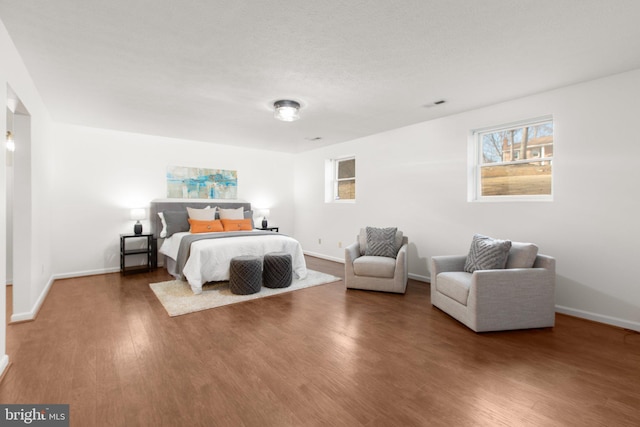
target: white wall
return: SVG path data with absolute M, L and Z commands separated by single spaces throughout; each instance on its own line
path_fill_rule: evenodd
M 48 198 L 51 186 L 51 171 L 47 163 L 51 153 L 50 120 L 48 113 L 21 59 L 7 33 L 4 25 L 0 23 L 0 99 L 7 102 L 7 84 L 13 89 L 31 115 L 30 137 L 31 161 L 31 199 L 32 213 L 25 212 L 20 214 L 30 217 L 26 224 L 30 229 L 32 251 L 28 262 L 29 266 L 25 276 L 27 280 L 23 286 L 14 286 L 13 292 L 14 298 L 13 311 L 25 316 L 34 315 L 42 302 L 51 282 L 50 221 L 46 207 L 50 206 Z M 6 278 L 6 190 L 0 192 L 0 277 Z M 0 374 L 8 361 L 5 344 L 6 340 L 6 325 L 5 318 L 6 296 L 4 280 L 0 280 Z M 1 108 L 0 119 L 0 134 L 4 137 L 6 130 L 6 108 Z M 0 148 L 0 176 L 6 177 L 5 150 Z
M 413 277 L 426 279 L 429 275 L 429 259 L 435 255 L 467 253 L 474 232 L 501 238 L 538 243 L 541 252 L 557 258 L 557 282 L 556 301 L 558 311 L 603 322 L 640 330 L 640 290 L 637 273 L 633 267 L 638 256 L 640 196 L 636 187 L 640 181 L 640 135 L 636 125 L 640 115 L 640 70 L 630 72 L 391 131 L 297 155 L 295 166 L 295 232 L 306 251 L 333 259 L 343 259 L 343 251 L 337 243 L 350 244 L 361 226 L 398 226 L 410 239 L 410 272 Z M 467 149 L 469 130 L 540 116 L 553 114 L 555 127 L 554 202 L 467 203 Z M 355 204 L 324 204 L 324 159 L 356 154 L 357 183 Z
M 151 200 L 166 198 L 166 172 L 169 165 L 236 170 L 238 174 L 238 198 L 250 202 L 256 207 L 271 207 L 270 224 L 281 226 L 280 232 L 292 235 L 293 231 L 293 195 L 291 182 L 293 178 L 293 156 L 289 154 L 240 148 L 209 143 L 174 139 L 70 125 L 56 124 L 53 130 L 57 136 L 56 149 L 53 159 L 55 177 L 53 195 L 55 202 L 51 207 L 54 240 L 53 253 L 56 277 L 62 277 L 119 270 L 119 233 L 132 233 L 134 222 L 129 219 L 130 208 L 148 207 Z M 142 221 L 144 230 L 150 230 L 149 219 Z

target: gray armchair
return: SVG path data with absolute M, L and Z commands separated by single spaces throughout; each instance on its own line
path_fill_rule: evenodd
M 398 293 L 405 294 L 408 278 L 408 260 L 407 256 L 408 238 L 398 231 L 396 237 L 398 250 L 395 258 L 390 257 L 365 255 L 366 251 L 366 231 L 362 229 L 355 242 L 345 249 L 345 284 L 348 289 L 359 289 Z
M 537 253 L 532 268 L 509 268 L 509 261 L 506 269 L 480 270 L 469 273 L 464 271 L 466 256 L 440 256 L 432 257 L 431 270 L 431 304 L 440 309 L 476 332 L 552 327 L 555 323 L 555 258 Z M 509 253 L 509 257 L 515 257 L 519 246 L 514 246 Z

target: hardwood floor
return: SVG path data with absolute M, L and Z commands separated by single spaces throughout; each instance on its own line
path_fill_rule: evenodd
M 123 277 L 119 273 L 55 281 L 36 321 L 7 326 L 7 350 L 12 362 L 0 386 L 0 403 L 69 403 L 72 426 L 462 426 L 554 426 L 640 426 L 640 334 L 558 314 L 554 329 L 477 334 L 430 305 L 428 284 L 410 281 L 406 296 L 344 289 L 343 281 L 172 318 L 169 317 L 147 284 L 170 279 L 163 270 Z M 307 258 L 308 267 L 343 277 L 343 265 L 315 258 Z

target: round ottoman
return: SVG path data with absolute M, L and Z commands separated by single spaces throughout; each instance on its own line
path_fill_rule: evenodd
M 262 279 L 262 266 L 261 259 L 256 256 L 251 256 L 238 256 L 233 258 L 230 262 L 230 268 L 229 289 L 234 294 L 246 295 L 255 293 L 260 291 Z
M 263 265 L 263 286 L 270 288 L 284 288 L 290 286 L 292 282 L 292 258 L 290 254 L 283 252 L 273 252 L 265 255 Z

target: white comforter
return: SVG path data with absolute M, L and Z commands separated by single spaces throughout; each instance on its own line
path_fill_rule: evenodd
M 306 277 L 307 273 L 306 265 L 300 242 L 286 235 L 276 234 L 272 235 L 262 235 L 199 240 L 192 243 L 189 257 L 183 269 L 183 273 L 195 294 L 201 294 L 203 284 L 207 282 L 229 280 L 230 261 L 234 256 L 248 255 L 263 256 L 270 252 L 285 252 L 291 254 L 292 258 L 293 270 L 297 278 L 301 279 Z M 177 233 L 164 240 L 159 252 L 175 260 L 177 257 L 178 251 L 182 237 L 191 233 Z

